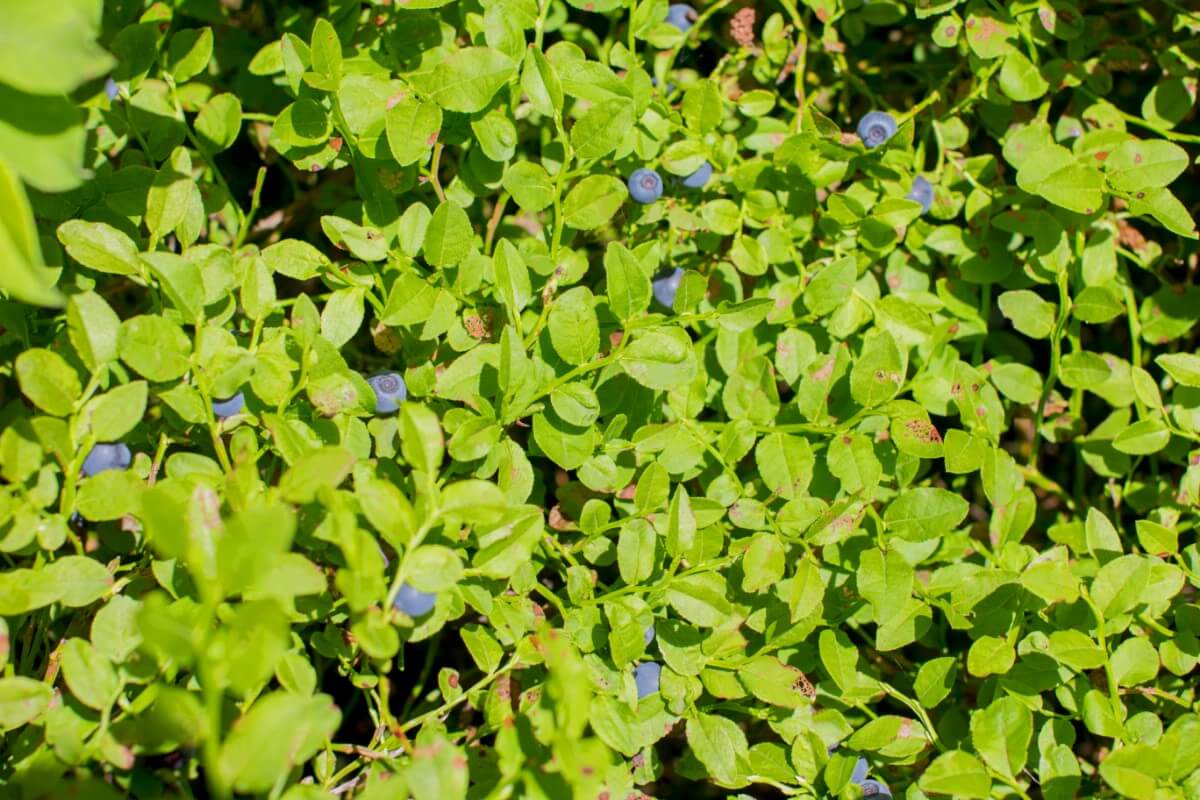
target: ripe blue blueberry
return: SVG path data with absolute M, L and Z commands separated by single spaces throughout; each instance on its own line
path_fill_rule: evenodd
M 862 117 L 857 126 L 857 133 L 865 146 L 869 149 L 880 146 L 894 135 L 897 129 L 897 123 L 891 115 L 885 112 L 871 111 Z
M 861 782 L 860 786 L 864 798 L 874 798 L 877 800 L 893 800 L 893 796 L 886 784 L 874 779 L 868 779 Z
M 861 785 L 867 777 L 869 766 L 865 758 L 860 757 L 856 763 L 851 778 L 852 783 Z
M 653 295 L 659 303 L 668 308 L 673 308 L 674 301 L 684 273 L 683 268 L 677 268 L 672 271 L 657 278 L 652 281 Z
M 84 460 L 81 471 L 82 477 L 89 477 L 108 470 L 123 470 L 128 469 L 132 461 L 132 453 L 124 443 L 103 443 L 95 445 Z
M 660 683 L 661 665 L 656 662 L 647 662 L 635 664 L 634 675 L 638 698 L 641 699 L 658 692 Z
M 653 641 L 655 637 L 655 629 L 652 624 L 645 629 L 644 634 L 644 642 L 646 646 L 649 646 Z
M 406 399 L 407 393 L 406 386 L 400 374 L 395 372 L 385 371 L 374 374 L 366 380 L 376 395 L 376 414 L 385 414 L 397 411 L 400 403 Z
M 701 167 L 694 172 L 683 179 L 682 183 L 685 187 L 692 188 L 701 188 L 708 182 L 713 172 L 712 164 L 706 161 Z
M 113 78 L 110 77 L 106 79 L 105 86 L 105 93 L 107 98 L 111 101 L 116 100 L 119 95 L 119 87 Z
M 231 398 L 220 400 L 213 400 L 213 410 L 215 415 L 219 418 L 224 419 L 235 415 L 241 412 L 245 404 L 244 392 L 240 391 Z
M 919 203 L 922 208 L 922 214 L 927 213 L 930 209 L 932 205 L 934 191 L 933 187 L 927 179 L 922 176 L 917 176 L 914 180 L 909 192 L 906 197 Z
M 669 6 L 667 18 L 667 22 L 674 26 L 682 32 L 686 32 L 691 28 L 698 17 L 698 12 L 689 5 L 681 3 L 676 3 Z
M 432 611 L 436 603 L 436 596 L 419 590 L 406 583 L 401 586 L 395 598 L 393 605 L 396 609 L 403 612 L 414 619 L 425 615 Z
M 632 199 L 641 204 L 649 204 L 660 198 L 663 192 L 663 182 L 658 173 L 653 170 L 645 168 L 640 168 L 631 175 L 628 181 L 628 186 Z

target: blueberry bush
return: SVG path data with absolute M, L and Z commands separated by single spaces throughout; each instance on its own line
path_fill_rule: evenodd
M 15 800 L 587 798 L 1200 798 L 1200 546 L 1200 253 L 1196 233 L 1200 16 L 1185 0 L 717 0 L 692 6 L 658 0 L 7 0 L 0 12 L 0 798 Z

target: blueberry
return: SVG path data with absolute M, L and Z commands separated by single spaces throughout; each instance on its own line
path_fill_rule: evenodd
M 641 204 L 649 204 L 660 198 L 663 192 L 663 183 L 661 177 L 652 169 L 642 168 L 635 171 L 628 180 L 628 186 L 632 199 Z
M 909 192 L 906 197 L 919 203 L 922 208 L 922 214 L 927 213 L 932 206 L 934 189 L 928 180 L 922 176 L 917 176 L 914 180 Z
M 670 94 L 674 92 L 675 88 L 675 83 L 668 83 L 666 87 L 666 94 Z M 659 85 L 658 81 L 656 77 L 652 77 L 651 80 L 652 86 L 658 87 Z
M 132 454 L 128 447 L 122 443 L 104 444 L 95 445 L 84 460 L 81 471 L 82 477 L 90 477 L 105 471 L 114 469 L 123 470 L 128 469 L 132 461 Z
M 705 162 L 700 168 L 682 180 L 682 184 L 686 187 L 691 188 L 701 188 L 706 184 L 712 175 L 713 171 L 713 167 L 709 162 Z
M 689 5 L 681 3 L 676 3 L 669 6 L 667 18 L 667 22 L 674 26 L 682 32 L 686 32 L 691 28 L 698 17 L 698 12 Z
M 645 629 L 644 634 L 644 643 L 647 647 L 652 643 L 655 638 L 655 629 L 652 624 Z
M 871 111 L 862 117 L 857 126 L 857 133 L 865 146 L 869 149 L 880 146 L 896 133 L 897 127 L 895 119 L 889 113 L 877 111 Z
M 413 618 L 421 617 L 432 611 L 436 603 L 436 596 L 416 589 L 406 583 L 401 586 L 393 602 L 395 608 Z
M 245 404 L 245 400 L 244 393 L 240 391 L 228 399 L 213 401 L 213 410 L 216 416 L 223 419 L 233 416 L 241 412 Z
M 851 778 L 851 782 L 855 784 L 861 785 L 867 777 L 869 766 L 865 758 L 860 757 L 856 763 Z
M 106 96 L 111 102 L 118 98 L 120 90 L 118 85 L 113 78 L 110 77 L 106 79 L 105 86 L 105 92 Z
M 861 782 L 860 786 L 864 798 L 876 798 L 876 800 L 892 800 L 893 797 L 887 785 L 874 779 L 868 779 Z
M 661 665 L 656 662 L 646 662 L 635 665 L 634 674 L 638 698 L 641 699 L 658 692 L 660 683 Z
M 400 374 L 395 372 L 385 371 L 374 374 L 366 380 L 376 395 L 376 413 L 385 414 L 397 411 L 400 403 L 406 399 L 407 393 L 404 381 Z
M 674 301 L 684 273 L 683 268 L 677 268 L 673 271 L 656 278 L 652 283 L 653 294 L 660 304 L 668 308 L 673 308 Z

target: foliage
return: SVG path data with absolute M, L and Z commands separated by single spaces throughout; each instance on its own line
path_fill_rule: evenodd
M 895 797 L 1198 798 L 1200 374 L 1194 163 L 1200 16 L 1173 1 L 721 0 L 692 9 L 658 0 L 9 1 L 0 24 L 0 678 L 0 797 L 433 798 L 711 796 Z

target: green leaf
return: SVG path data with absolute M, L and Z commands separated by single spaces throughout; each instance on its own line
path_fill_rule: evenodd
M 605 250 L 604 263 L 607 285 L 607 293 L 612 311 L 622 320 L 626 320 L 647 310 L 651 295 L 651 283 L 648 275 L 632 252 L 618 242 L 611 242 Z
M 15 299 L 39 305 L 58 306 L 64 302 L 61 294 L 52 287 L 54 277 L 45 267 L 33 213 L 23 187 L 0 149 L 0 257 L 7 266 L 0 273 L 0 289 Z
M 578 158 L 600 158 L 610 153 L 616 148 L 624 134 L 635 122 L 633 104 L 625 99 L 613 99 L 592 106 L 574 123 L 570 133 L 570 142 Z
M 691 340 L 681 329 L 675 327 L 654 328 L 636 338 L 622 354 L 620 362 L 623 369 L 638 383 L 648 388 L 667 390 L 686 385 L 692 381 L 697 368 Z
M 478 112 L 488 107 L 494 96 L 510 79 L 516 71 L 518 65 L 502 52 L 486 47 L 467 47 L 450 54 L 437 65 L 428 80 L 428 94 L 442 109 L 465 113 Z
M 702 134 L 715 129 L 720 123 L 723 116 L 721 91 L 713 80 L 702 80 L 690 87 L 684 94 L 682 105 L 683 117 L 689 128 Z
M 450 202 L 443 202 L 435 210 L 426 230 L 423 250 L 426 260 L 435 267 L 444 267 L 456 265 L 470 252 L 473 242 L 474 232 L 466 212 L 459 206 Z
M 324 487 L 336 487 L 348 476 L 355 462 L 353 454 L 342 448 L 330 446 L 314 450 L 301 456 L 283 476 L 280 481 L 280 493 L 286 499 L 293 502 L 304 503 L 313 501 L 320 490 Z
M 786 499 L 802 496 L 806 491 L 812 479 L 815 459 L 807 439 L 786 434 L 774 433 L 762 438 L 755 449 L 755 461 L 765 484 L 770 491 Z
M 1048 82 L 1042 76 L 1037 66 L 1030 61 L 1019 49 L 1013 48 L 1006 55 L 999 74 L 999 85 L 1004 94 L 1013 100 L 1020 102 L 1032 101 L 1044 95 L 1049 87 Z
M 532 296 L 531 284 L 526 264 L 520 252 L 508 240 L 500 242 L 496 250 L 493 262 L 498 297 L 509 312 L 510 321 L 515 325 L 519 324 L 520 313 L 528 304 Z
M 1033 733 L 1033 717 L 1029 709 L 1016 698 L 1006 697 L 994 701 L 988 707 L 971 714 L 971 738 L 975 751 L 981 755 L 985 763 L 1002 774 L 1012 777 L 1019 775 L 1026 764 L 1027 752 Z
M 526 53 L 521 79 L 521 86 L 534 108 L 543 115 L 550 116 L 561 114 L 564 103 L 564 95 L 560 79 L 554 67 L 538 48 L 529 48 Z
M 121 683 L 114 668 L 106 656 L 97 651 L 89 641 L 73 637 L 64 644 L 61 659 L 63 676 L 68 687 L 75 698 L 88 707 L 103 711 L 111 705 L 121 687 Z
M 548 319 L 548 328 L 551 342 L 557 354 L 569 364 L 580 365 L 589 361 L 599 352 L 599 325 L 594 306 L 594 297 L 586 287 L 573 287 L 554 300 Z
M 147 197 L 145 223 L 154 240 L 160 240 L 184 221 L 195 185 L 192 175 L 192 162 L 188 151 L 182 147 L 177 147 L 157 171 Z
M 983 764 L 974 756 L 960 750 L 952 750 L 941 755 L 928 766 L 919 779 L 920 788 L 926 793 L 950 795 L 957 797 L 984 800 L 991 797 L 991 781 Z
M 622 527 L 618 536 L 617 553 L 618 566 L 622 578 L 628 585 L 635 585 L 649 578 L 653 572 L 656 562 L 656 532 L 645 520 L 633 519 Z
M 115 388 L 89 401 L 80 414 L 80 418 L 89 425 L 92 433 L 98 441 L 120 441 L 141 421 L 146 409 L 148 394 L 148 387 L 145 381 L 134 381 Z
M 318 88 L 328 91 L 336 91 L 341 80 L 343 60 L 342 49 L 337 32 L 333 25 L 326 18 L 318 18 L 313 28 L 310 44 L 312 70 L 317 79 L 308 81 Z
M 1129 139 L 1117 146 L 1105 161 L 1105 169 L 1110 186 L 1115 190 L 1134 192 L 1145 189 L 1166 187 L 1185 171 L 1189 163 L 1189 157 L 1186 151 L 1174 143 L 1163 140 L 1144 140 Z
M 251 793 L 266 792 L 296 765 L 304 763 L 326 744 L 335 731 L 341 719 L 341 714 L 328 695 L 307 697 L 275 691 L 259 698 L 243 716 L 235 721 L 220 749 L 218 766 L 223 780 L 240 792 Z
M 87 606 L 109 593 L 114 581 L 111 575 L 101 562 L 82 556 L 65 556 L 46 566 L 44 572 L 45 576 L 55 584 L 58 595 L 57 601 L 68 607 L 74 608 Z
M 1200 388 L 1200 356 L 1189 353 L 1173 353 L 1156 356 L 1155 362 L 1160 366 L 1178 383 L 1185 386 Z
M 40 94 L 25 93 L 0 80 L 0 161 L 6 161 L 0 183 L 17 185 L 13 174 L 35 189 L 45 192 L 64 192 L 78 187 L 86 176 L 82 161 L 87 139 L 83 111 L 62 93 Z M 17 194 L 5 186 L 4 195 Z M 10 197 L 6 196 L 4 207 L 9 207 Z
M 405 166 L 421 161 L 430 152 L 438 137 L 443 123 L 441 106 L 409 96 L 403 98 L 386 110 L 386 127 L 389 149 L 398 163 Z
M 554 182 L 542 166 L 526 161 L 518 161 L 508 167 L 503 176 L 503 188 L 512 195 L 514 200 L 521 209 L 532 212 L 540 211 L 550 205 L 554 198 Z
M 204 71 L 212 55 L 213 49 L 213 33 L 211 27 L 182 29 L 173 35 L 167 49 L 166 58 L 166 68 L 176 83 L 182 84 Z
M 1123 429 L 1113 440 L 1112 444 L 1115 449 L 1121 452 L 1136 455 L 1148 455 L 1162 450 L 1170 440 L 1170 432 L 1159 418 L 1148 418 L 1135 423 Z
M 591 175 L 579 181 L 568 193 L 563 202 L 563 218 L 566 224 L 580 230 L 591 230 L 606 224 L 626 200 L 628 190 L 623 182 L 609 175 Z
M 1005 317 L 1009 319 L 1018 331 L 1031 338 L 1040 339 L 1048 337 L 1055 327 L 1056 309 L 1054 304 L 1046 301 L 1034 292 L 1029 290 L 1005 291 L 998 299 L 998 304 Z
M 945 535 L 964 520 L 970 505 L 961 495 L 936 487 L 917 487 L 902 492 L 885 510 L 883 518 L 889 529 L 902 538 L 916 541 L 920 541 Z
M 71 343 L 86 365 L 93 370 L 118 358 L 118 345 L 120 329 L 120 320 L 104 298 L 93 292 L 82 292 L 71 296 L 67 308 L 68 331 Z
M 667 600 L 676 611 L 686 620 L 701 627 L 715 627 L 723 623 L 732 612 L 732 607 L 726 597 L 727 593 L 725 579 L 714 573 L 708 572 L 681 577 L 672 581 L 667 591 Z
M 69 220 L 58 227 L 57 236 L 71 257 L 84 266 L 99 272 L 121 275 L 137 274 L 141 268 L 136 244 L 124 233 L 103 222 L 88 222 L 80 220 Z
M 86 4 L 64 3 L 41 6 L 33 4 L 16 3 L 6 10 L 5 24 L 0 32 L 0 81 L 35 94 L 64 94 L 72 91 L 81 84 L 104 74 L 112 67 L 114 60 L 96 41 L 98 30 L 98 13 L 90 12 Z M 55 47 L 46 47 L 52 41 Z
M 688 746 L 711 776 L 719 782 L 735 786 L 746 769 L 749 750 L 745 735 L 737 724 L 727 718 L 717 715 L 698 713 L 686 720 L 686 735 Z
M 161 317 L 145 315 L 126 320 L 122 323 L 118 341 L 118 347 L 121 359 L 140 374 L 153 381 L 168 381 L 178 378 L 188 371 L 190 364 L 191 342 L 179 326 Z
M 75 402 L 81 397 L 82 389 L 78 374 L 61 356 L 49 350 L 37 348 L 19 353 L 14 363 L 16 376 L 23 394 L 37 407 L 55 416 L 67 416 L 72 412 Z
M 54 695 L 52 688 L 47 684 L 24 677 L 0 677 L 0 730 L 8 731 L 19 728 L 41 716 L 47 709 Z
M 173 253 L 162 251 L 143 254 L 142 258 L 158 282 L 163 292 L 188 323 L 198 324 L 203 320 L 205 300 L 204 286 L 198 265 Z
M 232 146 L 240 132 L 242 120 L 242 105 L 238 97 L 231 93 L 221 93 L 213 96 L 202 106 L 195 120 L 195 127 L 197 135 L 207 151 L 211 153 L 221 152 Z
M 1072 307 L 1072 313 L 1083 322 L 1091 324 L 1100 324 L 1110 321 L 1120 315 L 1124 310 L 1121 301 L 1114 291 L 1104 286 L 1089 286 L 1082 290 L 1074 299 Z

